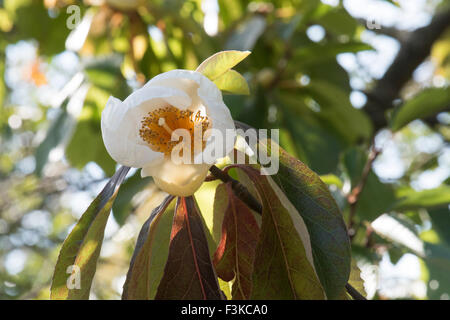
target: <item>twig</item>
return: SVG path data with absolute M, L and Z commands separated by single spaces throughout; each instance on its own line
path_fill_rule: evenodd
M 347 197 L 347 200 L 350 206 L 349 221 L 348 227 L 350 239 L 352 239 L 356 234 L 356 230 L 353 229 L 354 223 L 354 219 L 356 212 L 357 204 L 361 194 L 365 186 L 372 167 L 372 165 L 375 160 L 381 152 L 381 150 L 377 149 L 373 145 L 364 168 L 359 183 L 355 186 Z
M 355 288 L 348 283 L 345 286 L 346 289 L 350 296 L 355 300 L 367 300 L 364 296 L 359 293 Z
M 244 202 L 253 210 L 258 213 L 262 215 L 262 207 L 258 200 L 255 199 L 248 190 L 248 189 L 239 182 L 231 177 L 216 166 L 214 164 L 210 169 L 211 174 L 215 177 L 226 183 L 231 181 L 233 191 L 235 192 L 236 196 L 240 198 Z

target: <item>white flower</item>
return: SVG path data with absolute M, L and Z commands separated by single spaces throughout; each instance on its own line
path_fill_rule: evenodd
M 103 138 L 107 151 L 115 161 L 123 165 L 142 169 L 141 173 L 142 177 L 152 176 L 157 186 L 170 194 L 178 196 L 188 196 L 193 194 L 201 185 L 214 161 L 227 155 L 234 149 L 235 127 L 229 110 L 223 101 L 221 93 L 217 86 L 201 73 L 187 70 L 173 70 L 154 77 L 140 89 L 131 94 L 123 102 L 116 98 L 110 97 L 105 108 L 102 113 L 101 124 Z M 186 143 L 185 139 L 178 141 L 177 129 L 193 132 L 195 128 L 200 129 L 200 133 L 205 136 L 205 142 L 200 141 L 200 147 L 189 153 L 188 159 L 195 159 L 195 163 L 187 162 L 179 163 L 172 158 L 173 153 Z M 220 140 L 214 139 L 211 130 L 222 135 L 221 152 L 216 152 L 207 162 L 202 161 L 204 153 Z M 190 141 L 193 147 L 197 141 L 192 133 Z M 227 135 L 233 139 L 224 139 Z

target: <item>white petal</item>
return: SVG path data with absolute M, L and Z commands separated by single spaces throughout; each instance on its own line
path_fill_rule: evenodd
M 200 187 L 207 175 L 210 165 L 204 164 L 175 164 L 169 159 L 165 159 L 164 161 L 144 167 L 141 172 L 141 176 L 145 177 L 148 176 L 152 176 L 156 185 L 162 190 L 172 195 L 185 197 L 194 194 L 196 190 Z
M 134 108 L 143 104 L 148 101 L 153 99 L 160 98 L 167 103 L 172 105 L 180 109 L 185 109 L 189 107 L 192 103 L 190 96 L 185 92 L 176 88 L 163 86 L 144 86 L 134 92 L 129 96 L 122 102 L 130 108 Z M 147 113 L 153 110 L 148 104 L 144 108 Z
M 191 97 L 194 105 L 190 108 L 198 108 L 200 104 L 204 106 L 207 115 L 214 129 L 221 131 L 225 142 L 226 130 L 232 130 L 232 139 L 223 145 L 223 149 L 221 153 L 223 156 L 227 155 L 233 150 L 235 133 L 234 134 L 235 126 L 230 111 L 223 101 L 222 94 L 215 84 L 202 74 L 198 72 L 186 70 L 174 70 L 157 75 L 152 79 L 143 87 L 162 86 L 167 86 L 187 92 Z M 207 145 L 214 142 L 208 139 Z
M 101 123 L 103 139 L 107 150 L 111 157 L 117 162 L 123 165 L 140 168 L 156 160 L 163 158 L 163 154 L 152 150 L 142 139 L 139 135 L 140 124 L 143 117 L 151 111 L 160 107 L 165 106 L 169 103 L 181 108 L 185 108 L 191 104 L 191 100 L 187 94 L 181 91 L 172 88 L 155 86 L 151 88 L 143 88 L 138 90 L 133 93 L 123 102 L 113 97 L 111 97 L 102 113 L 102 119 Z

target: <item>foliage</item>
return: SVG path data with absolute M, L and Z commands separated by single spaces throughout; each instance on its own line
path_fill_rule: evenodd
M 387 125 L 378 131 L 377 122 L 368 108 L 355 108 L 350 97 L 357 90 L 378 101 L 371 90 L 383 80 L 358 69 L 350 71 L 339 63 L 342 57 L 360 57 L 376 49 L 367 41 L 365 24 L 351 15 L 341 1 L 335 7 L 318 0 L 260 1 L 219 0 L 218 31 L 214 36 L 203 24 L 206 10 L 198 0 L 138 1 L 126 9 L 115 1 L 29 0 L 3 0 L 0 9 L 0 187 L 0 299 L 85 299 L 92 297 L 103 299 L 342 299 L 349 298 L 344 287 L 349 283 L 365 296 L 359 267 L 379 265 L 383 257 L 397 263 L 406 253 L 419 257 L 428 293 L 420 298 L 441 299 L 450 295 L 450 280 L 446 271 L 450 267 L 449 164 L 449 33 L 444 33 L 431 49 L 430 63 L 435 64 L 430 82 L 412 80 L 382 109 Z M 109 95 L 122 99 L 157 74 L 177 68 L 201 71 L 220 88 L 235 120 L 255 128 L 280 129 L 280 168 L 276 176 L 257 175 L 260 165 L 218 164 L 231 180 L 206 182 L 193 197 L 175 199 L 157 190 L 150 178 L 141 179 L 139 171 L 129 173 L 129 168 L 118 168 L 106 151 L 101 138 L 100 117 Z M 68 265 L 78 265 L 82 273 L 81 291 L 67 289 Z M 402 173 L 390 178 L 385 163 L 393 155 L 387 149 L 395 143 Z M 72 31 L 66 26 L 70 15 L 66 10 L 73 3 L 80 8 L 82 23 Z M 396 229 L 389 234 L 376 227 L 387 215 Z M 244 200 L 235 184 L 245 187 L 261 211 Z M 444 177 L 437 183 L 424 187 L 419 184 L 432 174 Z M 404 242 L 395 230 L 406 232 L 417 246 Z M 325 32 L 319 40 L 310 36 L 315 27 Z M 389 294 L 380 289 L 370 298 L 389 298 Z M 393 298 L 417 298 L 409 292 Z M 445 0 L 433 9 L 446 11 Z M 258 147 L 267 148 L 267 141 L 261 140 Z M 112 236 L 107 226 L 117 229 Z M 124 289 L 118 279 L 125 279 Z

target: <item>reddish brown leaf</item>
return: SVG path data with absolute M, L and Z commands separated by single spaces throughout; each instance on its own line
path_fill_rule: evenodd
M 198 300 L 221 299 L 222 296 L 211 260 L 200 214 L 196 203 L 193 197 L 180 197 L 177 201 L 171 235 L 171 240 L 168 259 L 165 267 L 164 274 L 157 291 L 155 299 L 177 300 L 188 299 Z
M 250 209 L 233 193 L 230 182 L 226 184 L 221 184 L 217 189 L 215 199 L 215 206 L 214 210 L 225 210 L 222 228 L 222 237 L 214 256 L 214 263 L 218 276 L 225 281 L 230 281 L 235 278 L 232 289 L 232 295 L 233 299 L 241 300 L 250 298 L 252 287 L 252 278 L 254 258 L 260 230 L 254 217 Z

